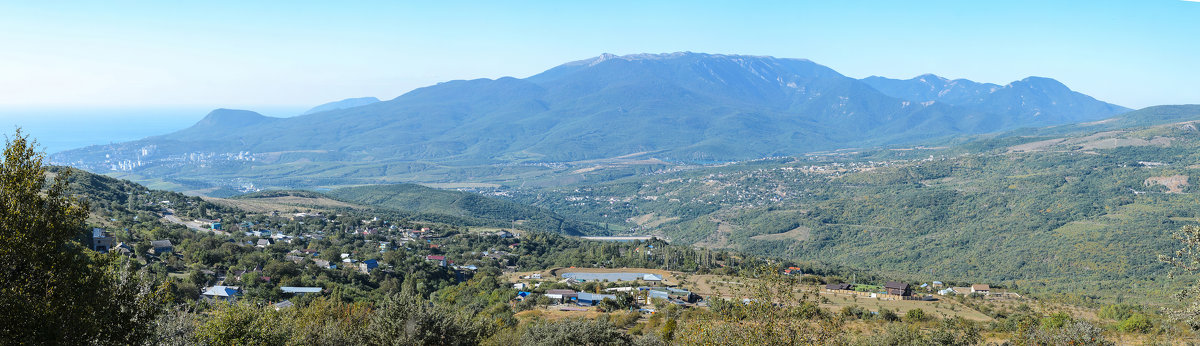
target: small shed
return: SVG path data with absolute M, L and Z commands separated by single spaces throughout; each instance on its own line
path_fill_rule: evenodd
M 545 294 L 548 298 L 561 300 L 565 301 L 570 300 L 577 298 L 578 294 L 577 292 L 572 290 L 566 289 L 551 289 L 547 290 Z
M 173 245 L 171 241 L 166 239 L 162 240 L 157 240 L 151 242 L 152 249 L 150 250 L 153 254 L 158 255 L 164 253 L 168 253 L 173 251 Z
M 898 282 L 892 281 L 888 281 L 884 286 L 887 294 L 903 296 L 911 296 L 911 288 L 909 284 L 905 283 Z
M 824 287 L 828 290 L 852 290 L 853 288 L 852 284 L 846 283 L 830 283 L 832 284 L 828 284 Z

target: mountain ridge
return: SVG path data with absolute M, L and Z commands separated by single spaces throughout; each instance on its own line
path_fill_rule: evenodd
M 965 79 L 949 79 L 932 74 L 924 74 L 907 80 L 903 80 L 874 76 L 863 78 L 863 82 L 890 96 L 918 102 L 943 102 L 970 109 L 985 110 L 1013 118 L 1030 125 L 1053 125 L 1095 120 L 1093 114 L 1115 115 L 1132 110 L 1121 106 L 1100 101 L 1081 93 L 1076 92 L 1055 79 L 1045 77 L 1031 76 L 1003 85 L 976 82 Z M 1065 107 L 1058 103 L 1068 103 Z
M 316 106 L 299 115 L 303 115 L 341 109 L 352 108 L 367 105 L 372 103 L 381 102 L 377 97 L 358 97 L 356 98 L 349 98 L 337 101 L 330 102 Z
M 1069 119 L 1100 120 L 1118 110 L 1084 95 L 1051 111 L 1069 116 L 1032 118 L 1030 109 L 1012 104 L 1028 97 L 1057 104 L 1057 95 L 1040 95 L 1037 90 L 1061 91 L 1048 80 L 1032 80 L 1019 89 L 964 106 L 939 101 L 919 102 L 888 95 L 865 81 L 847 77 L 830 68 L 805 59 L 681 52 L 664 54 L 605 55 L 565 63 L 524 79 L 510 77 L 449 81 L 417 89 L 386 101 L 280 119 L 245 116 L 243 122 L 220 118 L 169 135 L 104 146 L 95 146 L 56 154 L 54 160 L 87 169 L 143 172 L 153 176 L 183 177 L 179 159 L 190 153 L 231 157 L 220 174 L 247 176 L 266 165 L 278 165 L 279 171 L 327 171 L 317 163 L 332 163 L 346 167 L 371 163 L 381 168 L 348 173 L 364 179 L 388 175 L 388 166 L 401 165 L 411 171 L 434 165 L 453 167 L 502 164 L 561 162 L 608 158 L 643 152 L 655 152 L 655 158 L 675 162 L 731 161 L 852 147 L 903 144 L 955 135 L 985 133 L 1023 127 L 1064 123 Z M 1102 110 L 1081 115 L 1070 112 L 1075 109 Z M 209 161 L 199 168 L 218 166 Z M 369 180 L 354 183 L 379 183 Z

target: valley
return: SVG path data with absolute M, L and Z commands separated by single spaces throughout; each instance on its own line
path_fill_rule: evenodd
M 1200 93 L 1196 93 L 1200 0 L 1018 2 L 707 2 L 269 1 L 0 3 L 0 125 L 5 125 L 0 185 L 0 345 L 156 345 L 669 346 L 673 345 L 950 346 L 1200 345 Z

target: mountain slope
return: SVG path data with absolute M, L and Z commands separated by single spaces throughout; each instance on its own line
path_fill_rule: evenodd
M 945 102 L 919 102 L 887 95 L 863 81 L 846 77 L 829 68 L 807 60 L 752 56 L 675 53 L 671 54 L 607 55 L 564 64 L 526 79 L 506 78 L 446 82 L 416 90 L 387 101 L 281 119 L 219 109 L 194 127 L 169 135 L 57 153 L 53 161 L 96 171 L 124 171 L 157 178 L 178 179 L 199 177 L 217 184 L 248 178 L 277 187 L 308 187 L 316 185 L 371 184 L 405 181 L 394 177 L 437 169 L 449 171 L 471 166 L 554 163 L 607 158 L 651 152 L 654 158 L 672 162 L 707 162 L 751 159 L 841 148 L 906 143 L 961 134 L 984 133 L 1029 125 L 1027 110 L 1013 105 L 1032 98 L 1054 100 L 1061 98 L 1041 94 L 1062 89 L 1042 80 L 1014 84 L 1012 92 L 995 92 L 983 101 L 960 106 Z M 1090 113 L 1090 103 L 1065 103 L 1062 113 Z M 1037 121 L 1058 123 L 1066 118 L 1042 116 Z
M 605 232 L 597 227 L 567 219 L 548 210 L 467 192 L 440 190 L 414 184 L 396 184 L 353 187 L 330 191 L 327 195 L 340 200 L 358 204 L 411 212 L 429 214 L 441 214 L 465 218 L 497 221 L 521 228 L 573 235 L 598 234 Z
M 301 114 L 304 115 L 321 112 L 335 110 L 357 107 L 367 105 L 373 103 L 380 102 L 379 98 L 371 97 L 363 97 L 359 98 L 350 98 L 323 104 L 312 108 Z
M 1050 125 L 1097 120 L 1129 111 L 1129 109 L 1097 100 L 1089 96 L 1073 91 L 1053 78 L 1031 77 L 1002 86 L 989 83 L 979 83 L 964 79 L 949 80 L 932 74 L 927 74 L 906 80 L 891 79 L 875 76 L 861 80 L 889 96 L 917 102 L 942 102 L 957 106 L 991 113 L 1000 116 L 1017 125 L 1028 126 Z

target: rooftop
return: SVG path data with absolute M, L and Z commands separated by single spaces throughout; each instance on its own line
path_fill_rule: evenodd
M 320 287 L 292 287 L 284 286 L 279 288 L 285 293 L 318 293 L 324 290 Z

